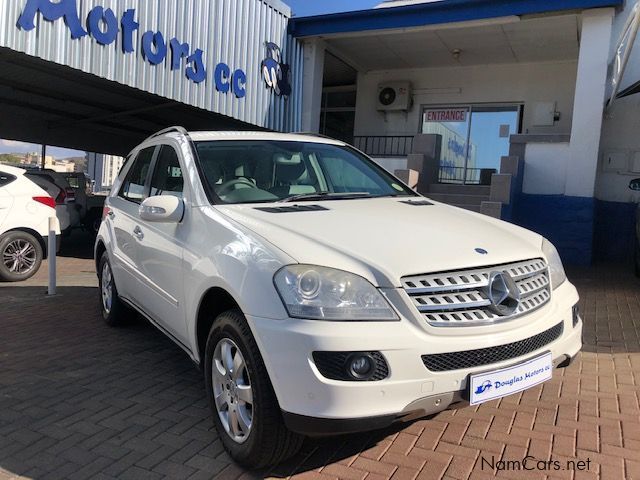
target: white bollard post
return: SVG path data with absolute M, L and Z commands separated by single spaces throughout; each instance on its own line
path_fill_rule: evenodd
M 48 295 L 56 295 L 56 248 L 57 250 L 56 241 L 56 230 L 57 218 L 53 216 L 49 218 L 48 254 L 48 270 L 49 276 Z

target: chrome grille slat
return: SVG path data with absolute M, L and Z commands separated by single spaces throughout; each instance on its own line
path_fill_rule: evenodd
M 551 292 L 548 268 L 544 259 L 533 259 L 527 261 L 460 271 L 408 276 L 401 279 L 402 285 L 415 307 L 430 325 L 437 326 L 457 327 L 483 325 L 507 321 L 535 310 L 545 305 L 551 299 Z M 501 317 L 489 309 L 490 302 L 483 290 L 488 285 L 490 273 L 496 271 L 506 271 L 514 278 L 521 295 L 521 301 L 514 315 Z

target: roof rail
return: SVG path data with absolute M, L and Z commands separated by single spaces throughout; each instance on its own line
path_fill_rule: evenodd
M 334 140 L 338 140 L 334 138 L 326 135 L 314 132 L 292 132 L 292 134 L 296 135 L 300 135 L 309 136 L 327 139 Z
M 180 126 L 172 126 L 167 128 L 166 128 L 159 131 L 151 135 L 145 139 L 145 142 L 154 138 L 170 132 L 175 132 L 179 133 L 188 137 L 189 136 L 188 132 L 184 127 Z

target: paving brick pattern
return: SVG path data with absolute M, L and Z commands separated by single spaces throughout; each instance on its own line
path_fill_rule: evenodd
M 91 259 L 61 258 L 58 263 L 61 285 L 58 297 L 44 298 L 46 269 L 23 285 L 0 285 L 0 480 L 23 477 L 38 479 L 246 479 L 267 477 L 318 480 L 341 479 L 367 480 L 398 479 L 536 478 L 563 479 L 640 479 L 640 283 L 624 267 L 606 266 L 570 272 L 581 293 L 585 323 L 585 349 L 570 368 L 556 372 L 554 380 L 526 392 L 480 406 L 445 412 L 435 417 L 377 432 L 307 442 L 298 457 L 265 472 L 247 472 L 233 464 L 224 452 L 211 421 L 201 375 L 182 351 L 143 320 L 116 330 L 102 324 L 97 305 L 97 290 Z M 546 470 L 518 471 L 500 469 L 499 460 L 519 460 L 531 455 L 528 466 L 546 466 Z M 569 461 L 583 470 L 565 468 Z

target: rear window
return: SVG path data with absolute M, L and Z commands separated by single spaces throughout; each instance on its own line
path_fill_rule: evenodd
M 16 180 L 17 177 L 11 174 L 10 174 L 0 171 L 0 188 L 5 186 L 11 183 Z
M 72 176 L 70 177 L 66 177 L 67 180 L 71 188 L 75 188 L 76 189 L 80 188 L 80 182 L 78 177 Z

